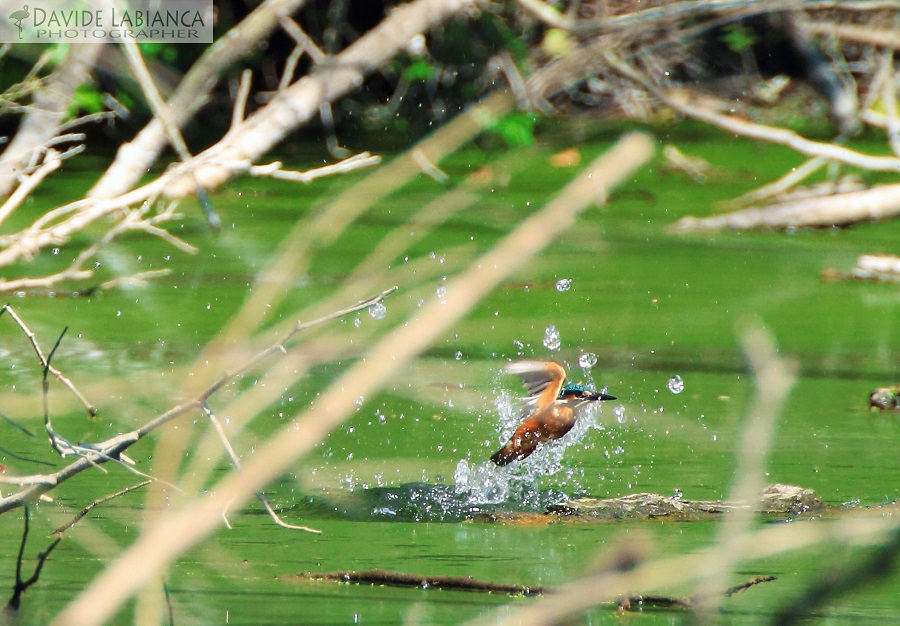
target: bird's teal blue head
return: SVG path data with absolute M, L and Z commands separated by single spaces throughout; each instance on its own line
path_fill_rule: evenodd
M 558 399 L 562 399 L 567 396 L 574 395 L 582 396 L 584 392 L 588 390 L 585 386 L 573 383 L 566 383 L 561 389 L 559 394 Z
M 616 400 L 616 397 L 590 389 L 583 385 L 572 383 L 567 383 L 561 389 L 557 400 L 577 401 Z

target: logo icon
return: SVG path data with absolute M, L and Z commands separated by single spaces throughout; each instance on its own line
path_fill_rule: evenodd
M 13 21 L 18 30 L 18 34 L 20 39 L 22 38 L 22 28 L 21 21 L 29 17 L 28 5 L 24 5 L 23 9 L 14 12 L 9 16 L 9 20 Z

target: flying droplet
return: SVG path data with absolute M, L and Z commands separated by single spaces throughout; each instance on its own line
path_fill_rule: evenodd
M 378 302 L 369 307 L 369 313 L 372 318 L 379 320 L 383 319 L 386 315 L 386 308 L 384 304 L 380 302 Z
M 674 375 L 668 380 L 667 386 L 670 392 L 674 394 L 680 394 L 684 389 L 684 383 L 682 379 L 679 375 Z
M 560 334 L 557 328 L 551 324 L 545 330 L 545 335 L 543 341 L 544 346 L 551 350 L 556 350 L 560 348 L 561 342 Z
M 571 286 L 572 280 L 567 278 L 564 278 L 557 281 L 556 286 L 556 290 L 559 292 L 564 292 L 569 290 Z
M 625 407 L 622 405 L 617 405 L 614 409 L 614 413 L 619 423 L 625 423 L 626 419 L 625 412 Z
M 581 368 L 586 369 L 592 368 L 597 363 L 598 359 L 597 355 L 593 353 L 587 352 L 589 353 L 582 353 L 579 357 L 578 363 Z

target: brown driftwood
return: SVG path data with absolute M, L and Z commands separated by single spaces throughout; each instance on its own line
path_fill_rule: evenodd
M 549 587 L 505 584 L 481 580 L 468 576 L 425 576 L 381 569 L 314 573 L 310 572 L 277 577 L 281 580 L 300 581 L 317 581 L 364 584 L 408 588 L 435 589 L 489 593 L 499 593 L 517 596 L 534 596 L 554 593 L 554 589 Z M 620 599 L 616 607 L 617 611 L 634 610 L 641 610 L 650 606 L 674 608 L 691 608 L 698 598 L 688 597 L 674 597 L 654 595 L 632 594 Z M 725 590 L 721 594 L 728 597 L 759 584 L 776 580 L 776 576 L 761 576 Z
M 424 576 L 380 569 L 373 570 L 318 573 L 305 573 L 279 577 L 281 579 L 341 582 L 400 587 L 409 587 L 481 592 L 488 593 L 500 593 L 519 596 L 541 595 L 551 590 L 540 586 L 528 586 L 496 583 L 475 579 L 469 576 Z
M 628 610 L 642 610 L 649 607 L 692 609 L 696 604 L 697 600 L 704 597 L 677 597 L 636 594 L 632 594 L 619 600 L 617 611 L 622 612 Z M 748 589 L 756 585 L 777 580 L 776 576 L 761 576 L 725 590 L 722 595 L 728 597 Z

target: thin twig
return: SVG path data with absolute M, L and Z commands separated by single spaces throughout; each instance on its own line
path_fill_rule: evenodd
M 725 115 L 704 107 L 693 105 L 671 96 L 634 67 L 626 63 L 611 51 L 606 51 L 605 57 L 610 66 L 623 76 L 633 81 L 670 107 L 685 116 L 705 122 L 741 136 L 786 146 L 796 151 L 811 157 L 821 156 L 838 162 L 873 171 L 897 172 L 900 168 L 900 158 L 887 156 L 866 155 L 835 144 L 818 142 L 805 138 L 791 130 L 759 124 L 742 120 L 736 117 Z
M 125 53 L 134 75 L 140 84 L 143 92 L 155 114 L 164 128 L 168 139 L 183 163 L 190 161 L 191 157 L 178 126 L 172 119 L 169 111 L 169 107 L 160 94 L 152 77 L 145 63 L 137 43 L 131 38 L 123 38 Z
M 97 410 L 83 395 L 75 386 L 69 378 L 62 374 L 62 372 L 56 368 L 51 366 L 48 360 L 44 355 L 36 339 L 35 335 L 10 305 L 6 304 L 0 310 L 0 316 L 8 312 L 10 316 L 16 323 L 29 340 L 41 363 L 41 367 L 46 369 L 60 382 L 70 390 L 73 394 L 81 403 L 87 411 L 90 417 L 96 416 Z
M 61 537 L 67 530 L 73 526 L 96 506 L 143 487 L 151 483 L 151 480 L 146 480 L 142 482 L 125 488 L 113 494 L 108 495 L 93 502 L 85 507 L 69 521 L 55 530 L 50 536 Z
M 202 405 L 202 410 L 209 420 L 217 434 L 236 471 L 240 474 L 241 470 L 240 461 L 217 417 L 205 401 Z M 321 531 L 305 526 L 289 524 L 283 521 L 280 517 L 273 509 L 264 494 L 258 490 L 254 490 L 256 497 L 262 504 L 270 516 L 277 525 L 287 529 L 299 530 L 316 534 L 321 534 Z
M 243 122 L 246 111 L 246 106 L 249 96 L 252 83 L 252 70 L 246 69 L 242 71 L 233 109 L 232 114 L 231 126 L 229 132 L 235 130 Z
M 16 564 L 15 582 L 12 596 L 6 605 L 6 610 L 10 612 L 17 612 L 20 607 L 21 599 L 22 594 L 31 586 L 38 581 L 42 569 L 47 559 L 61 540 L 57 538 L 50 544 L 46 550 L 40 553 L 37 558 L 37 564 L 31 577 L 27 580 L 22 580 L 21 573 L 24 556 L 24 552 L 29 531 L 29 527 L 30 507 L 24 506 L 24 527 Z
M 49 150 L 45 159 L 41 166 L 23 180 L 16 189 L 14 193 L 0 207 L 0 224 L 21 204 L 48 175 L 60 167 L 62 161 L 58 156 L 56 150 Z

